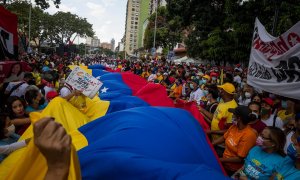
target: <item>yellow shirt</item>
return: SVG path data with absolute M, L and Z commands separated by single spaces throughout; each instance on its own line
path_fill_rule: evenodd
M 213 116 L 213 118 L 211 124 L 211 130 L 222 130 L 226 128 L 224 126 L 227 124 L 232 123 L 232 113 L 228 112 L 228 109 L 232 108 L 236 108 L 237 106 L 237 104 L 235 100 L 234 99 L 230 101 L 225 103 L 224 102 L 220 102 Z M 222 136 L 218 135 L 212 135 L 213 140 L 217 139 L 218 138 Z
M 36 85 L 40 85 L 41 83 L 41 77 L 39 73 L 37 72 L 32 72 L 33 76 L 34 77 L 36 81 Z
M 163 80 L 163 76 L 161 75 L 157 77 L 157 79 L 160 83 L 161 80 Z
M 150 73 L 148 72 L 143 72 L 141 75 L 142 78 L 148 78 L 150 75 Z
M 294 113 L 286 114 L 286 110 L 280 110 L 277 114 L 278 118 L 279 116 L 280 118 L 283 122 L 284 124 L 288 123 L 291 119 L 294 119 L 292 118 L 296 115 Z

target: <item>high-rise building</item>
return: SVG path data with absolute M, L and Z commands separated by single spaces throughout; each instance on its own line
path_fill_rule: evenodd
M 150 15 L 154 13 L 155 13 L 156 8 L 156 4 L 157 2 L 157 7 L 166 6 L 167 4 L 166 0 L 150 0 L 149 9 L 149 13 Z
M 139 18 L 138 35 L 138 48 L 139 48 L 143 47 L 144 39 L 144 34 L 148 24 L 149 10 L 150 4 L 150 0 L 141 0 L 140 3 L 140 11 Z
M 125 37 L 124 44 L 126 53 L 130 55 L 134 53 L 134 50 L 136 50 L 142 47 L 143 47 L 144 34 L 148 24 L 148 19 L 152 13 L 154 13 L 156 9 L 156 2 L 158 7 L 162 6 L 166 6 L 166 0 L 128 0 L 127 3 L 126 15 L 125 32 Z
M 125 50 L 128 55 L 133 54 L 134 50 L 138 49 L 138 30 L 139 24 L 140 6 L 140 1 L 142 0 L 128 0 L 127 3 L 126 15 L 125 32 Z
M 102 42 L 104 43 L 101 43 L 100 47 L 104 48 L 102 49 L 107 49 L 111 50 L 112 48 L 112 44 L 107 42 Z
M 114 53 L 115 49 L 115 42 L 114 37 L 111 41 L 111 51 L 113 51 Z
M 100 39 L 96 36 L 92 37 L 94 38 L 88 37 L 86 39 L 86 44 L 91 47 L 100 47 Z

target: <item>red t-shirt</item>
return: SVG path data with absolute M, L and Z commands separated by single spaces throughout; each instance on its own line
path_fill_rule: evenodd
M 257 134 L 260 134 L 266 126 L 266 124 L 264 123 L 260 120 L 254 123 L 255 124 L 251 124 L 249 125 L 259 133 Z

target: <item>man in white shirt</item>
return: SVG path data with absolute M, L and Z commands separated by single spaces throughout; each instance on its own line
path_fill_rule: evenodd
M 22 81 L 14 82 L 10 82 L 5 90 L 5 95 L 10 96 L 16 96 L 20 97 L 24 96 L 26 92 L 26 88 L 30 85 L 34 85 L 35 84 L 35 80 L 32 74 L 33 73 L 28 72 L 24 74 L 24 77 Z
M 148 82 L 153 82 L 157 77 L 156 73 L 154 72 L 156 71 L 152 71 L 152 73 L 148 78 Z
M 283 125 L 284 125 L 282 120 L 278 117 L 276 117 L 276 119 L 274 114 L 272 114 L 272 109 L 274 105 L 274 103 L 272 99 L 270 98 L 264 98 L 261 105 L 261 121 L 267 125 L 267 126 L 271 126 L 275 125 L 275 127 L 277 127 L 281 129 L 283 129 Z
M 199 86 L 199 81 L 198 79 L 194 79 L 194 80 L 190 82 L 190 88 L 192 89 L 192 93 L 191 91 L 189 99 L 188 101 L 190 102 L 194 101 L 198 104 L 196 105 L 200 105 L 200 102 L 202 98 L 204 95 L 204 94 L 200 87 Z
M 238 84 L 240 85 L 242 81 L 240 75 L 238 74 L 242 73 L 237 69 L 235 69 L 235 73 L 234 80 L 233 81 Z

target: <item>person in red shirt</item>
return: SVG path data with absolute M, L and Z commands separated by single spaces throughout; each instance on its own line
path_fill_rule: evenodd
M 254 115 L 256 115 L 256 119 L 253 121 L 248 124 L 253 128 L 253 129 L 257 131 L 258 135 L 259 134 L 267 127 L 260 119 L 259 116 L 261 109 L 261 105 L 258 103 L 253 101 L 251 102 L 250 102 L 248 106 L 250 110 L 251 110 Z

